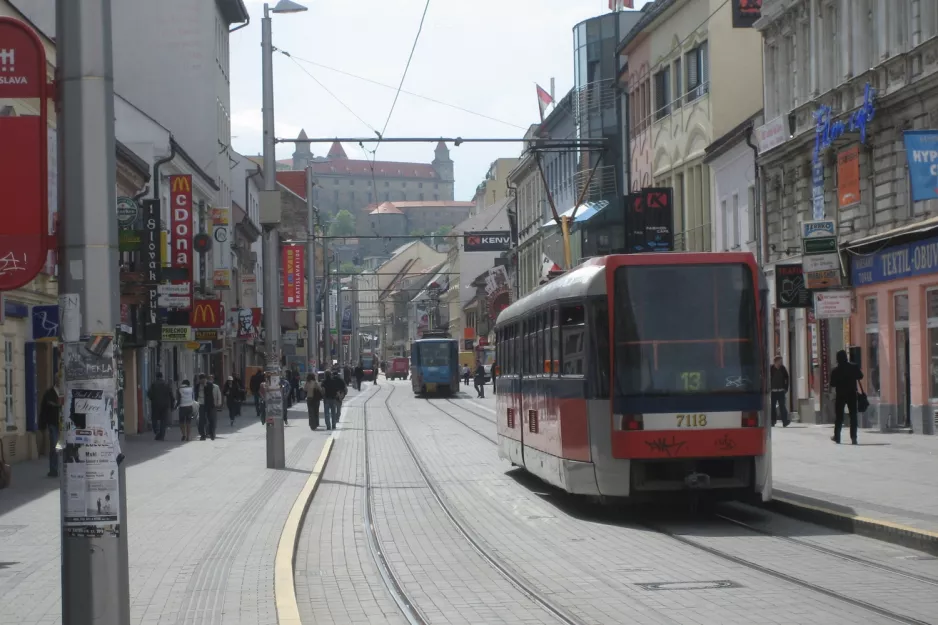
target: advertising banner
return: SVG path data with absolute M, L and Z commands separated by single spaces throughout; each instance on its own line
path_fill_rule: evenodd
M 175 175 L 169 177 L 170 193 L 170 206 L 171 246 L 170 263 L 173 268 L 185 270 L 190 277 L 190 300 L 189 305 L 180 308 L 188 308 L 191 304 L 191 280 L 193 265 L 193 214 L 192 175 Z
M 859 157 L 859 146 L 855 145 L 838 153 L 837 175 L 838 187 L 838 201 L 840 209 L 860 203 L 860 180 Z
M 776 305 L 778 309 L 799 308 L 810 308 L 812 304 L 812 293 L 807 289 L 804 278 L 803 266 L 799 264 L 786 264 L 784 265 L 776 265 L 775 272 Z
M 507 251 L 511 249 L 511 235 L 510 231 L 492 231 L 488 232 L 467 232 L 464 237 L 464 252 L 494 252 Z
M 151 199 L 143 201 L 143 215 L 144 219 L 141 255 L 144 269 L 144 281 L 147 285 L 146 340 L 159 340 L 160 334 L 157 310 L 159 306 L 159 283 L 162 278 L 162 253 L 160 221 L 160 201 Z
M 35 31 L 23 21 L 2 16 L 0 23 L 0 100 L 38 98 L 39 115 L 5 115 L 0 118 L 0 137 L 4 138 L 0 152 L 0 184 L 4 191 L 3 219 L 0 223 L 0 291 L 16 289 L 30 282 L 43 268 L 48 258 L 49 224 L 47 108 L 48 103 L 45 48 Z
M 852 308 L 853 296 L 852 291 L 846 290 L 841 291 L 828 291 L 816 294 L 815 299 L 815 315 L 817 319 L 844 318 L 849 317 L 852 313 Z
M 660 188 L 648 187 L 626 196 L 626 248 L 628 253 L 661 252 L 673 251 L 674 247 L 673 227 L 672 188 Z
M 938 273 L 938 236 L 924 240 L 892 246 L 882 249 L 868 255 L 851 257 L 851 271 L 852 285 L 856 287 L 913 277 Z
M 241 304 L 246 308 L 251 308 L 257 305 L 257 276 L 252 273 L 241 273 L 240 286 Z
M 904 131 L 904 140 L 911 183 L 913 201 L 920 201 L 938 198 L 938 130 Z
M 222 301 L 220 300 L 199 300 L 195 301 L 192 307 L 191 318 L 190 323 L 191 327 L 201 329 L 216 329 L 222 327 L 224 319 L 224 309 Z
M 294 308 L 303 307 L 305 302 L 304 249 L 303 245 L 284 245 L 282 253 L 283 281 L 283 308 Z
M 213 285 L 216 290 L 227 290 L 231 288 L 231 237 L 232 233 L 231 224 L 231 209 L 227 207 L 215 207 L 210 210 L 212 228 L 213 244 Z

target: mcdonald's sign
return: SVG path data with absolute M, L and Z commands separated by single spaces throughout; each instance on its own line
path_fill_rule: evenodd
M 219 328 L 223 325 L 224 319 L 223 305 L 221 300 L 198 300 L 193 303 L 190 325 L 194 328 L 205 329 Z
M 171 263 L 173 267 L 186 268 L 192 268 L 193 217 L 192 212 L 192 175 L 175 175 L 170 177 L 171 203 L 171 238 L 172 242 Z

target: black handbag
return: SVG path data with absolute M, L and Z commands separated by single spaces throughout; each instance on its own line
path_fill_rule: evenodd
M 858 381 L 857 383 L 859 387 L 860 391 L 857 397 L 857 409 L 859 413 L 865 413 L 870 405 L 868 398 L 863 388 L 863 384 Z

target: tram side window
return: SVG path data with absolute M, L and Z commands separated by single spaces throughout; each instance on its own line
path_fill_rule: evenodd
M 561 371 L 559 365 L 561 358 L 560 314 L 559 308 L 555 308 L 550 312 L 551 326 L 551 334 L 552 366 L 555 375 L 560 375 Z
M 537 328 L 536 349 L 537 353 L 536 364 L 536 374 L 541 375 L 545 374 L 544 361 L 546 358 L 544 351 L 544 337 L 545 333 L 544 314 L 539 312 L 536 317 L 537 323 Z
M 537 347 L 537 316 L 530 318 L 529 323 L 528 348 L 529 354 L 529 374 L 535 375 L 539 372 L 539 368 L 537 365 L 538 352 Z
M 592 395 L 597 398 L 608 398 L 610 386 L 610 362 L 609 339 L 608 304 L 605 299 L 599 299 L 591 304 L 590 326 L 591 344 L 596 375 L 591 377 Z
M 553 357 L 551 348 L 552 336 L 552 323 L 553 311 L 547 311 L 543 316 L 544 331 L 542 344 L 544 353 L 543 358 L 543 370 L 546 375 L 552 376 L 557 374 L 553 371 L 552 362 Z
M 585 311 L 582 305 L 566 306 L 561 309 L 562 368 L 563 375 L 583 375 L 586 351 L 584 343 L 585 335 Z

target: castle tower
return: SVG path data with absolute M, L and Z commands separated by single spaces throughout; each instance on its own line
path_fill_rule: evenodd
M 306 168 L 308 164 L 313 160 L 310 144 L 306 142 L 295 142 L 295 150 L 292 156 L 292 170 L 301 170 Z M 308 139 L 305 129 L 301 129 L 298 139 Z
M 340 142 L 336 141 L 332 145 L 328 153 L 327 158 L 330 160 L 347 160 L 348 158 L 346 153 Z
M 445 143 L 441 139 L 438 143 L 435 149 L 435 157 L 432 163 L 434 169 L 440 177 L 443 182 L 448 182 L 452 183 L 454 180 L 454 164 L 450 157 L 449 151 Z

